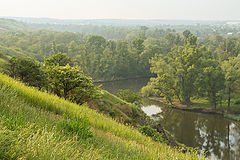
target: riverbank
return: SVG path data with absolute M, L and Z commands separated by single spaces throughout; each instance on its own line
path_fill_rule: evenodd
M 240 121 L 240 114 L 238 113 L 233 113 L 233 110 L 229 110 L 225 107 L 220 109 L 215 109 L 211 107 L 207 107 L 206 105 L 202 105 L 202 107 L 199 103 L 197 104 L 193 103 L 192 106 L 190 106 L 184 105 L 179 102 L 175 101 L 172 105 L 167 105 L 170 107 L 174 109 L 177 109 L 185 111 L 195 112 L 209 114 L 216 114 L 221 115 L 226 118 L 237 121 Z M 149 97 L 150 100 L 152 100 L 167 104 L 163 98 L 155 97 Z
M 152 138 L 153 140 L 158 142 L 167 144 L 173 148 L 180 148 L 182 152 L 185 152 L 191 149 L 182 144 L 178 142 L 172 137 L 170 133 L 165 130 L 161 125 L 161 124 L 155 122 L 140 109 L 137 105 L 130 103 L 127 102 L 112 94 L 105 90 L 101 90 L 101 95 L 100 95 L 95 99 L 88 102 L 88 107 L 100 113 L 110 117 L 115 120 L 126 125 L 131 126 L 136 129 L 138 130 L 145 135 Z

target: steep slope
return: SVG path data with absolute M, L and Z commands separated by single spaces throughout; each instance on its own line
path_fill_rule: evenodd
M 194 153 L 188 153 L 184 154 L 175 149 L 172 149 L 167 145 L 155 142 L 128 126 L 125 126 L 109 118 L 90 109 L 85 105 L 80 106 L 50 94 L 38 91 L 12 79 L 0 73 L 0 159 L 76 159 L 162 159 L 201 159 Z

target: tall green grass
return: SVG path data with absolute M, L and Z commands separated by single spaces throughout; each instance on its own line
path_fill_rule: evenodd
M 194 152 L 183 154 L 179 150 L 170 148 L 169 146 L 156 142 L 138 132 L 138 131 L 129 126 L 126 126 L 115 121 L 110 118 L 96 112 L 88 108 L 86 104 L 81 106 L 64 100 L 54 95 L 42 92 L 30 87 L 26 87 L 25 85 L 10 78 L 0 73 L 0 155 L 0 159 L 58 159 L 170 159 L 205 159 L 202 157 L 198 157 L 196 152 Z M 85 117 L 89 124 L 88 124 L 93 135 L 88 138 L 81 138 L 74 132 L 71 134 L 66 134 L 62 129 L 58 127 L 60 122 L 64 120 L 63 114 L 68 114 L 66 115 Z

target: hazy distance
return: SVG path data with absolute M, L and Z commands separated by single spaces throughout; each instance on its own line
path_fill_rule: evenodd
M 184 20 L 240 20 L 240 9 L 239 11 L 240 1 L 238 0 L 146 0 L 78 0 L 1 0 L 0 11 L 0 16 L 25 17 L 44 17 L 64 19 L 161 19 Z

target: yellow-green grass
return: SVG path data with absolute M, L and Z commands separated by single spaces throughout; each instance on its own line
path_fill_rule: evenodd
M 1 107 L 0 138 L 0 155 L 6 158 L 13 158 L 48 159 L 170 159 L 205 159 L 197 156 L 196 152 L 183 154 L 176 149 L 173 149 L 166 145 L 154 141 L 150 138 L 143 135 L 136 130 L 129 126 L 126 126 L 115 121 L 110 118 L 96 112 L 88 108 L 86 104 L 81 106 L 64 100 L 54 95 L 39 91 L 31 87 L 27 87 L 23 84 L 12 79 L 0 73 L 0 103 Z M 56 126 L 61 119 L 64 114 L 86 116 L 90 124 L 91 130 L 94 136 L 85 140 L 75 138 L 74 134 L 68 135 L 58 131 Z M 8 125 L 10 122 L 10 128 Z
M 143 111 L 137 106 L 131 103 L 129 103 L 110 93 L 104 90 L 101 90 L 100 92 L 101 94 L 97 98 L 92 101 L 91 101 L 88 103 L 89 107 L 101 113 L 104 113 L 105 115 L 109 115 L 113 118 L 119 121 L 127 123 L 131 123 L 132 125 L 136 125 L 137 121 L 137 119 L 141 119 L 141 118 L 145 117 L 145 115 Z

